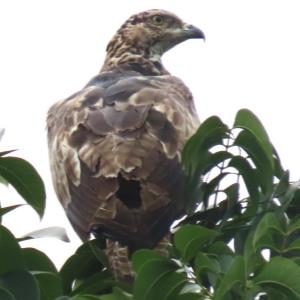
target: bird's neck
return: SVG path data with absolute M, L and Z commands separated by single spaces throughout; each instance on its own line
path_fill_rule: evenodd
M 144 75 L 154 76 L 157 75 L 165 75 L 170 74 L 164 67 L 161 61 L 161 56 L 155 53 L 151 53 L 151 52 L 144 49 L 125 44 L 124 41 L 114 40 L 108 44 L 106 58 L 101 70 L 101 72 L 108 71 L 118 70 L 135 71 Z

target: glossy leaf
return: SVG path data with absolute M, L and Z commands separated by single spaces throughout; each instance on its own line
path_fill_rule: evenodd
M 250 274 L 253 272 L 255 272 L 261 268 L 262 268 L 265 263 L 265 261 L 260 251 L 255 249 L 253 242 L 253 238 L 254 234 L 252 231 L 247 237 L 245 242 L 244 251 L 243 255 L 244 257 L 246 268 L 247 273 Z
M 286 192 L 281 196 L 279 198 L 284 210 L 286 210 L 287 214 L 290 218 L 294 218 L 300 216 L 300 183 L 298 180 L 297 182 L 291 183 L 288 188 Z
M 174 238 L 176 248 L 180 251 L 183 261 L 187 261 L 194 257 L 201 248 L 218 236 L 218 232 L 198 225 L 184 225 L 175 233 Z
M 60 277 L 56 274 L 48 272 L 34 272 L 34 275 L 38 282 L 39 287 L 40 291 L 40 300 L 52 300 L 62 295 L 63 294 L 62 289 L 62 283 Z
M 240 256 L 236 256 L 229 269 L 222 279 L 220 284 L 216 289 L 213 299 L 216 300 L 221 300 L 225 299 L 226 294 L 235 286 L 238 284 L 244 285 L 246 277 L 245 266 L 243 258 Z
M 107 272 L 100 272 L 90 276 L 83 280 L 81 280 L 71 294 L 73 295 L 80 294 L 100 294 L 107 291 L 115 282 L 112 278 L 108 276 Z
M 12 272 L 6 273 L 0 276 L 1 285 L 5 287 L 5 289 L 9 290 L 11 294 L 15 297 L 16 300 L 40 300 L 40 293 L 39 288 L 35 279 L 32 274 L 26 271 L 16 271 Z
M 11 153 L 16 151 L 16 149 L 12 150 L 2 151 L 0 153 L 0 157 L 5 156 Z
M 134 289 L 133 294 L 135 299 L 144 300 L 160 299 L 163 300 L 172 299 L 170 295 L 171 295 L 174 290 L 184 284 L 186 280 L 184 274 L 175 271 L 179 268 L 175 263 L 171 261 L 166 258 L 161 258 L 157 259 L 151 259 L 141 266 L 135 280 Z M 165 287 L 162 289 L 161 287 Z
M 240 156 L 234 156 L 236 157 L 232 158 L 229 164 L 230 167 L 234 167 L 242 176 L 244 181 L 247 188 L 247 190 L 251 198 L 254 202 L 258 202 L 259 200 L 259 188 L 256 174 L 253 168 L 252 168 L 250 164 L 244 157 Z
M 22 251 L 23 256 L 25 264 L 28 270 L 33 271 L 40 271 L 53 273 L 57 273 L 56 267 L 46 254 L 36 249 L 32 248 L 23 248 Z
M 300 219 L 299 217 L 294 219 L 293 219 L 288 227 L 288 231 L 287 229 L 288 234 L 295 233 L 293 232 L 300 231 Z
M 267 285 L 282 287 L 292 293 L 295 297 L 295 299 L 300 299 L 300 287 L 299 283 L 300 273 L 300 268 L 297 264 L 290 260 L 286 258 L 280 257 L 273 257 L 265 266 L 259 275 L 254 278 L 254 283 L 265 286 L 263 285 L 269 286 Z
M 0 224 L 2 221 L 2 217 L 6 214 L 23 205 L 18 204 L 20 205 L 14 205 L 6 207 L 0 208 Z
M 31 164 L 24 160 L 20 158 L 14 157 L 0 157 L 0 175 L 5 178 L 5 180 L 11 184 L 26 201 L 30 205 L 34 208 L 41 218 L 43 216 L 45 207 L 45 190 L 43 182 L 40 176 Z
M 220 173 L 220 174 L 216 176 L 204 185 L 202 189 L 203 190 L 201 194 L 201 202 L 204 203 L 205 207 L 209 206 L 208 205 L 208 203 L 209 197 L 215 193 L 222 180 L 230 173 L 226 172 L 223 172 L 225 173 Z
M 24 206 L 21 204 L 17 204 L 19 205 L 14 205 L 6 207 L 0 208 L 0 217 L 1 217 L 7 213 L 12 212 L 10 211 L 14 210 L 19 207 Z
M 280 179 L 278 183 L 276 185 L 274 192 L 274 196 L 277 197 L 283 196 L 287 191 L 289 187 L 290 184 L 289 181 L 290 176 L 289 171 L 285 171 L 283 175 Z
M 59 273 L 61 275 L 63 282 L 63 287 L 64 293 L 68 294 L 72 291 L 73 284 L 76 279 L 84 279 L 89 277 L 103 269 L 103 265 L 97 258 L 94 254 L 89 244 L 95 241 L 89 241 L 79 247 L 74 255 L 71 256 L 65 263 Z M 98 250 L 101 251 L 101 249 Z
M 144 249 L 142 249 L 135 252 L 134 253 L 132 257 L 132 261 L 133 269 L 134 269 L 136 273 L 138 273 L 143 265 L 147 262 L 151 260 L 160 260 L 164 261 L 167 259 L 152 250 Z
M 200 252 L 198 252 L 194 262 L 193 269 L 195 274 L 198 279 L 198 282 L 202 283 L 203 285 L 208 286 L 209 284 L 214 287 L 221 271 L 221 267 L 218 261 L 218 258 L 212 256 L 208 256 L 207 254 Z
M 241 109 L 236 115 L 234 126 L 236 128 L 241 128 L 245 129 L 249 131 L 253 134 L 260 144 L 266 155 L 272 167 L 274 167 L 273 151 L 273 147 L 271 143 L 270 142 L 268 135 L 265 129 L 260 121 L 250 110 L 246 109 Z
M 259 223 L 256 228 L 253 239 L 253 244 L 255 248 L 256 249 L 260 248 L 262 245 L 266 245 L 266 240 L 269 245 L 269 247 L 276 247 L 273 243 L 273 241 L 269 238 L 272 234 L 274 231 L 280 233 L 280 234 L 284 234 L 283 228 L 275 214 L 270 212 L 270 213 L 265 214 L 264 216 Z
M 199 300 L 206 299 L 204 298 L 198 294 L 194 294 L 189 293 L 185 294 L 177 296 L 175 300 Z M 210 299 L 208 298 L 207 298 L 208 300 Z
M 6 289 L 0 286 L 0 299 L 3 300 L 16 300 L 16 298 L 14 297 L 12 293 L 11 293 Z
M 239 191 L 240 187 L 238 183 L 235 183 L 230 185 L 225 189 L 223 191 L 227 197 L 227 201 L 226 203 L 228 207 L 227 208 L 228 211 L 232 210 L 235 207 L 237 207 L 237 205 L 239 197 Z M 240 213 L 239 211 L 238 213 Z
M 28 239 L 47 238 L 55 238 L 65 242 L 70 242 L 65 229 L 61 227 L 55 226 L 51 226 L 53 227 L 49 227 L 33 231 L 24 235 L 24 236 L 18 239 L 20 241 L 28 240 Z
M 209 254 L 217 256 L 225 255 L 232 256 L 234 255 L 234 252 L 232 250 L 225 242 L 221 241 L 216 241 L 207 248 L 206 252 Z
M 105 299 L 103 300 L 108 300 L 108 299 L 103 298 L 92 295 L 79 295 L 75 296 L 69 299 L 72 300 L 100 300 Z M 117 300 L 119 299 L 113 298 L 110 299 L 113 300 Z M 64 300 L 63 298 L 62 300 Z
M 105 300 L 133 300 L 133 296 L 130 294 L 116 287 L 115 287 L 112 294 L 103 295 L 98 299 Z
M 258 177 L 258 182 L 262 189 L 264 193 L 268 194 L 272 191 L 273 175 L 273 167 L 266 154 L 262 146 L 258 141 L 255 135 L 250 131 L 241 131 L 234 141 L 234 145 L 238 146 L 245 150 L 250 157 L 254 163 L 256 167 L 256 173 Z
M 7 188 L 9 186 L 8 182 L 0 175 L 0 184 L 2 184 L 6 186 Z
M 20 270 L 26 270 L 20 246 L 19 245 L 14 237 L 9 231 L 9 230 L 2 226 L 0 226 L 0 256 L 1 260 L 0 267 L 0 275 L 2 275 L 6 273 L 15 271 Z
M 294 240 L 289 244 L 288 245 L 285 249 L 285 252 L 297 250 L 299 251 L 300 249 L 300 237 L 298 238 L 297 238 Z
M 200 126 L 197 131 L 190 139 L 186 144 L 184 148 L 182 153 L 182 157 L 184 164 L 189 164 L 194 162 L 193 158 L 198 154 L 199 149 L 206 147 L 206 149 L 212 145 L 216 143 L 221 141 L 220 136 L 223 138 L 225 132 L 229 131 L 227 127 L 221 120 L 221 119 L 215 116 L 214 115 L 203 122 Z M 208 140 L 212 132 L 217 130 L 219 129 L 218 133 L 222 133 L 215 138 L 215 142 L 211 143 L 208 143 Z

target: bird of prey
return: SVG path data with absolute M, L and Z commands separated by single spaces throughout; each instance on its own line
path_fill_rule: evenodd
M 171 75 L 162 64 L 161 58 L 164 53 L 176 45 L 188 39 L 204 39 L 204 34 L 200 29 L 186 23 L 170 12 L 155 9 L 133 15 L 121 26 L 107 46 L 107 53 L 101 72 L 90 80 L 83 89 L 66 99 L 56 103 L 49 109 L 47 122 L 50 163 L 55 191 L 74 229 L 83 241 L 89 239 L 91 232 L 96 236 L 104 236 L 107 240 L 107 251 L 110 267 L 117 280 L 126 280 L 132 276 L 129 257 L 133 251 L 143 248 L 158 248 L 165 245 L 170 227 L 173 222 L 184 215 L 184 178 L 180 163 L 182 150 L 185 143 L 198 127 L 199 123 L 190 91 L 180 79 Z

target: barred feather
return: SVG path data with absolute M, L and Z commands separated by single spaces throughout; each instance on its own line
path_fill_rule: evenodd
M 155 248 L 162 251 L 171 224 L 184 214 L 184 180 L 180 162 L 180 154 L 186 141 L 195 131 L 199 124 L 191 93 L 180 79 L 170 75 L 162 65 L 160 57 L 168 49 L 189 38 L 205 38 L 199 29 L 186 24 L 171 13 L 158 10 L 151 10 L 131 17 L 119 30 L 107 47 L 108 53 L 100 74 L 96 76 L 80 91 L 68 98 L 53 105 L 49 110 L 47 122 L 50 163 L 55 190 L 73 227 L 83 241 L 88 239 L 91 233 L 107 237 L 107 252 L 113 274 L 120 280 L 131 280 L 133 273 L 130 262 L 130 251 L 142 248 Z M 163 26 L 155 23 L 153 17 L 159 15 L 164 22 Z

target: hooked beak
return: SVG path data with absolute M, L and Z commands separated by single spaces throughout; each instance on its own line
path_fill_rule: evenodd
M 203 31 L 196 27 L 192 25 L 188 24 L 184 24 L 182 28 L 182 32 L 186 37 L 186 39 L 191 39 L 196 38 L 203 39 L 205 42 L 205 36 L 203 32 Z

